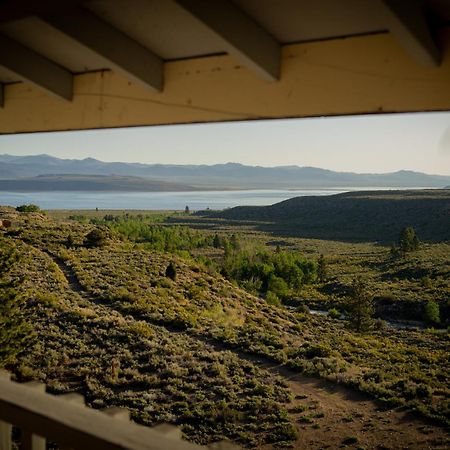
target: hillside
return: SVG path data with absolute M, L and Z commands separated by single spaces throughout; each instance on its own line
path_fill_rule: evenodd
M 0 191 L 21 192 L 73 191 L 115 191 L 146 192 L 169 191 L 186 191 L 199 190 L 192 186 L 158 180 L 145 179 L 140 177 L 109 175 L 74 175 L 42 175 L 28 178 L 12 179 L 0 179 Z
M 21 290 L 31 333 L 25 349 L 9 360 L 7 366 L 19 380 L 45 380 L 52 393 L 81 392 L 91 407 L 121 406 L 129 408 L 135 421 L 151 426 L 165 421 L 180 426 L 186 439 L 201 443 L 212 442 L 226 438 L 246 447 L 261 448 L 331 448 L 351 442 L 365 448 L 403 448 L 406 435 L 408 448 L 447 448 L 445 429 L 410 414 L 413 409 L 442 423 L 448 423 L 450 413 L 446 389 L 448 385 L 448 343 L 446 334 L 382 329 L 363 335 L 348 329 L 344 322 L 272 305 L 265 300 L 247 292 L 188 256 L 153 249 L 152 242 L 129 241 L 112 233 L 103 247 L 92 247 L 85 244 L 85 238 L 95 227 L 90 223 L 56 222 L 38 214 L 18 214 L 10 208 L 1 213 L 14 221 L 15 227 L 0 236 L 1 255 L 13 248 L 20 262 L 13 266 L 11 278 L 22 280 Z M 176 267 L 176 277 L 166 276 L 170 262 Z
M 340 240 L 395 242 L 402 227 L 413 226 L 422 240 L 439 241 L 450 240 L 450 190 L 419 190 L 417 191 L 399 191 L 353 192 L 328 196 L 317 196 L 297 197 L 266 207 L 251 207 L 243 206 L 217 212 L 204 211 L 197 213 L 203 216 L 238 221 L 251 221 L 262 222 L 262 228 L 294 236 Z
M 115 175 L 147 178 L 208 188 L 263 189 L 284 189 L 338 187 L 433 187 L 440 188 L 450 184 L 450 176 L 439 176 L 404 170 L 392 173 L 378 174 L 365 174 L 346 172 L 336 172 L 324 169 L 311 167 L 287 166 L 272 167 L 250 166 L 234 163 L 210 165 L 183 165 L 104 162 L 91 158 L 81 160 L 71 159 L 61 159 L 46 155 L 24 156 L 0 155 L 0 179 L 8 179 L 34 177 L 40 175 L 70 174 L 97 175 Z

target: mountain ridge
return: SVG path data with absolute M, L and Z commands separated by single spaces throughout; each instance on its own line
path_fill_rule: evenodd
M 17 156 L 5 154 L 0 156 L 0 179 L 7 180 L 35 177 L 41 175 L 98 175 L 138 177 L 155 180 L 193 186 L 203 189 L 207 188 L 240 189 L 284 189 L 334 187 L 400 187 L 404 188 L 421 187 L 429 187 L 442 188 L 450 184 L 450 175 L 434 175 L 408 170 L 385 173 L 336 172 L 331 170 L 307 166 L 277 166 L 273 167 L 253 166 L 230 162 L 222 164 L 205 165 L 146 164 L 142 163 L 104 162 L 94 158 L 76 159 L 63 159 L 44 154 L 39 155 Z

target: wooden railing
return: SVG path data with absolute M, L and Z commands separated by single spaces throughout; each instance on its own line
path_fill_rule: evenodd
M 75 393 L 54 396 L 45 392 L 45 384 L 37 382 L 19 383 L 11 381 L 9 372 L 0 371 L 0 450 L 12 450 L 12 425 L 21 429 L 21 450 L 45 450 L 48 440 L 58 445 L 61 450 L 172 450 L 196 450 L 202 447 L 181 440 L 181 430 L 173 425 L 163 424 L 150 428 L 131 422 L 128 410 L 121 408 L 108 408 L 102 411 L 94 410 L 85 406 L 83 396 Z M 212 443 L 206 448 L 219 450 L 236 449 L 237 447 L 227 441 Z

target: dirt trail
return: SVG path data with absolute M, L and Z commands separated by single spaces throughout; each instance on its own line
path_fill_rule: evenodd
M 289 448 L 300 449 L 333 449 L 337 448 L 411 450 L 415 449 L 446 450 L 450 448 L 450 434 L 443 428 L 431 423 L 409 411 L 388 409 L 382 404 L 355 390 L 319 378 L 307 377 L 291 370 L 282 365 L 278 365 L 267 359 L 230 348 L 222 343 L 193 333 L 185 333 L 210 345 L 217 351 L 232 351 L 239 357 L 250 361 L 262 368 L 277 374 L 286 380 L 295 398 L 291 404 L 286 405 L 299 433 L 299 440 Z M 62 260 L 48 251 L 40 249 L 52 258 L 66 278 L 70 289 L 91 302 L 95 308 L 112 308 L 97 301 L 92 294 L 85 290 L 73 269 Z

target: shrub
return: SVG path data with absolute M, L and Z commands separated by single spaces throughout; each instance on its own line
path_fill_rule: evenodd
M 428 276 L 423 276 L 421 279 L 421 283 L 423 287 L 427 289 L 431 289 L 433 286 L 431 278 Z
M 16 206 L 16 211 L 21 212 L 38 212 L 40 211 L 40 207 L 34 204 L 24 204 L 17 207 Z
M 278 297 L 284 298 L 287 297 L 289 292 L 289 288 L 286 282 L 283 278 L 273 275 L 269 278 L 268 290 L 271 291 L 276 294 L 277 298 Z
M 346 437 L 342 442 L 342 444 L 346 445 L 357 444 L 358 442 L 358 438 L 355 436 L 348 436 L 350 437 Z
M 269 304 L 276 306 L 281 306 L 281 302 L 279 298 L 276 293 L 272 292 L 273 291 L 268 291 L 266 295 L 266 302 Z
M 440 314 L 439 305 L 434 301 L 432 300 L 427 302 L 425 306 L 424 318 L 425 322 L 429 323 L 430 324 L 439 324 L 440 322 Z
M 313 345 L 308 345 L 305 349 L 305 356 L 307 359 L 311 359 L 317 357 L 322 358 L 330 356 L 331 352 L 331 348 L 328 345 L 324 344 L 315 344 Z
M 336 308 L 332 308 L 328 310 L 328 313 L 329 317 L 335 319 L 339 319 L 341 315 L 341 314 Z
M 310 311 L 309 307 L 305 304 L 302 304 L 298 306 L 297 311 L 300 313 L 305 314 L 309 314 L 310 312 Z
M 168 278 L 169 278 L 174 281 L 176 280 L 177 272 L 176 268 L 173 262 L 171 261 L 168 265 L 165 272 L 165 276 Z
M 83 242 L 84 246 L 89 248 L 98 247 L 104 247 L 107 243 L 107 237 L 106 233 L 102 230 L 97 228 L 95 228 L 86 235 Z
M 69 248 L 73 248 L 75 243 L 74 242 L 73 234 L 69 233 L 66 239 L 65 244 L 66 248 L 71 249 Z
M 384 320 L 380 318 L 379 318 L 375 320 L 374 325 L 374 329 L 378 331 L 381 331 L 386 329 L 387 327 L 387 322 Z
M 12 362 L 18 354 L 24 351 L 31 342 L 32 338 L 32 330 L 31 325 L 25 312 L 25 301 L 23 297 L 19 295 L 17 283 L 11 279 L 10 272 L 15 264 L 17 264 L 18 256 L 14 249 L 0 243 L 0 343 L 0 367 Z

